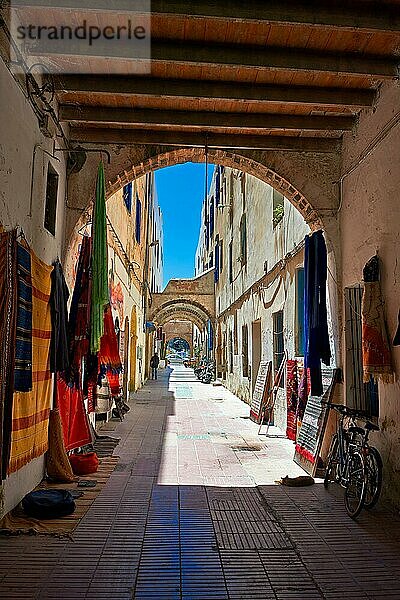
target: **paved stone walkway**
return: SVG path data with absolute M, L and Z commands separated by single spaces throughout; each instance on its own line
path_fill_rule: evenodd
M 248 419 L 248 407 L 222 387 L 200 384 L 190 371 L 179 365 L 160 373 L 158 382 L 150 382 L 131 400 L 131 410 L 122 423 L 108 423 L 108 434 L 122 438 L 115 452 L 121 458 L 109 481 L 73 534 L 73 539 L 38 536 L 0 537 L 0 598 L 26 600 L 135 599 L 172 600 L 261 600 L 287 600 L 400 598 L 400 520 L 379 508 L 362 514 L 356 523 L 346 516 L 340 489 L 325 491 L 320 483 L 308 488 L 284 488 L 273 483 L 282 476 L 304 473 L 292 462 L 293 444 L 285 439 L 258 437 L 257 426 Z

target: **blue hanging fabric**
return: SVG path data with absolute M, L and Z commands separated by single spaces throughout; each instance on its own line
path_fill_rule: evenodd
M 141 238 L 141 208 L 142 210 L 141 202 L 138 196 L 136 198 L 136 211 L 135 232 L 136 243 L 140 244 Z
M 131 213 L 132 207 L 132 182 L 129 183 L 123 187 L 123 199 L 126 207 L 129 212 Z

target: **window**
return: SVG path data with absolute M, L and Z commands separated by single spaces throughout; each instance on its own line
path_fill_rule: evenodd
M 249 371 L 248 348 L 248 329 L 247 325 L 243 325 L 242 328 L 242 376 L 245 377 L 249 377 Z
M 223 269 L 223 240 L 220 240 L 219 245 L 219 257 L 220 269 L 220 273 L 222 273 Z
M 216 238 L 215 249 L 215 258 L 214 277 L 214 281 L 216 284 L 219 280 L 220 268 L 220 250 L 219 237 L 217 234 Z
M 234 201 L 234 176 L 233 169 L 230 170 L 229 185 L 229 200 L 228 202 L 230 206 L 229 207 L 229 215 L 230 225 L 231 229 L 233 227 L 234 211 L 233 207 Z
M 234 315 L 234 354 L 237 355 L 238 353 L 238 323 L 237 310 L 235 310 Z
M 245 265 L 247 261 L 247 235 L 246 216 L 244 213 L 241 218 L 240 225 L 240 260 L 243 266 L 244 265 Z
M 274 189 L 273 190 L 273 225 L 274 229 L 282 220 L 284 215 L 284 197 L 281 193 Z
M 123 187 L 123 199 L 126 207 L 129 212 L 130 213 L 131 213 L 132 207 L 132 182 L 129 183 Z
M 214 197 L 211 197 L 210 203 L 210 207 L 209 226 L 209 231 L 210 239 L 213 235 L 214 231 Z
M 138 196 L 136 198 L 136 212 L 135 233 L 135 238 L 137 243 L 140 244 L 141 240 L 141 233 L 142 207 L 141 202 Z
M 44 221 L 44 225 L 45 229 L 54 236 L 55 236 L 57 206 L 58 184 L 59 177 L 57 173 L 50 163 L 48 163 L 46 190 L 46 197 Z
M 284 356 L 283 313 L 283 311 L 279 311 L 273 314 L 273 354 L 274 372 L 276 376 Z M 279 387 L 284 388 L 284 377 L 282 377 L 280 381 Z
M 305 343 L 304 334 L 304 268 L 298 268 L 296 271 L 296 303 L 295 326 L 295 348 L 296 356 L 304 356 L 304 347 Z
M 233 373 L 233 335 L 232 330 L 230 330 L 229 335 L 229 372 L 232 373 Z
M 232 240 L 229 244 L 229 251 L 228 255 L 229 263 L 229 282 L 232 283 L 233 281 L 233 243 Z
M 209 263 L 208 268 L 212 268 L 213 266 L 213 252 L 210 252 L 209 261 Z
M 215 202 L 216 206 L 218 206 L 220 202 L 221 190 L 221 172 L 220 167 L 218 164 L 216 167 L 215 192 Z

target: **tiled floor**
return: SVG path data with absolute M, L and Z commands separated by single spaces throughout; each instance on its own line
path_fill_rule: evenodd
M 258 427 L 248 419 L 248 407 L 222 387 L 201 384 L 194 379 L 191 371 L 177 365 L 172 372 L 161 372 L 158 382 L 150 382 L 132 398 L 130 410 L 123 423 L 109 423 L 106 432 L 122 438 L 115 452 L 121 458 L 110 479 L 70 539 L 44 536 L 0 537 L 0 598 L 25 600 L 136 599 L 194 600 L 263 599 L 287 600 L 400 598 L 400 520 L 381 509 L 363 513 L 355 523 L 345 513 L 340 489 L 325 491 L 320 483 L 308 488 L 283 488 L 274 481 L 287 474 L 292 476 L 303 473 L 292 460 L 293 444 L 287 440 L 257 436 Z

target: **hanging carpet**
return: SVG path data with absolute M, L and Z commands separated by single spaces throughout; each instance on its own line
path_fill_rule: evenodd
M 33 459 L 45 453 L 48 447 L 48 425 L 51 402 L 52 380 L 50 369 L 51 318 L 49 301 L 51 286 L 50 276 L 52 268 L 40 260 L 31 249 L 32 295 L 32 390 L 28 392 L 15 392 L 13 399 L 12 438 L 9 472 L 15 472 Z
M 12 418 L 12 410 L 14 379 L 14 368 L 16 337 L 17 291 L 16 264 L 17 251 L 16 230 L 0 233 L 0 357 L 0 461 L 1 479 L 5 479 L 8 464 L 11 440 Z
M 287 421 L 286 436 L 291 440 L 296 440 L 297 424 L 296 419 L 298 399 L 298 385 L 297 362 L 296 360 L 287 360 L 286 373 L 287 371 L 287 383 L 286 387 L 287 401 Z
M 17 308 L 16 337 L 15 357 L 14 390 L 17 391 L 26 392 L 32 390 L 32 292 L 31 259 L 30 250 L 25 241 L 17 242 L 17 289 L 18 293 Z
M 113 320 L 111 308 L 109 304 L 108 304 L 104 312 L 104 332 L 101 338 L 100 344 L 99 359 L 100 366 L 104 367 L 108 370 L 114 373 L 118 373 L 122 370 L 122 366 L 118 348 L 118 342 Z
M 381 292 L 379 277 L 379 260 L 378 256 L 373 256 L 366 264 L 363 271 L 364 287 L 364 291 L 362 301 L 362 346 L 363 364 L 364 382 L 369 382 L 371 375 L 376 379 L 388 384 L 394 381 L 389 343 L 384 314 L 384 304 Z

